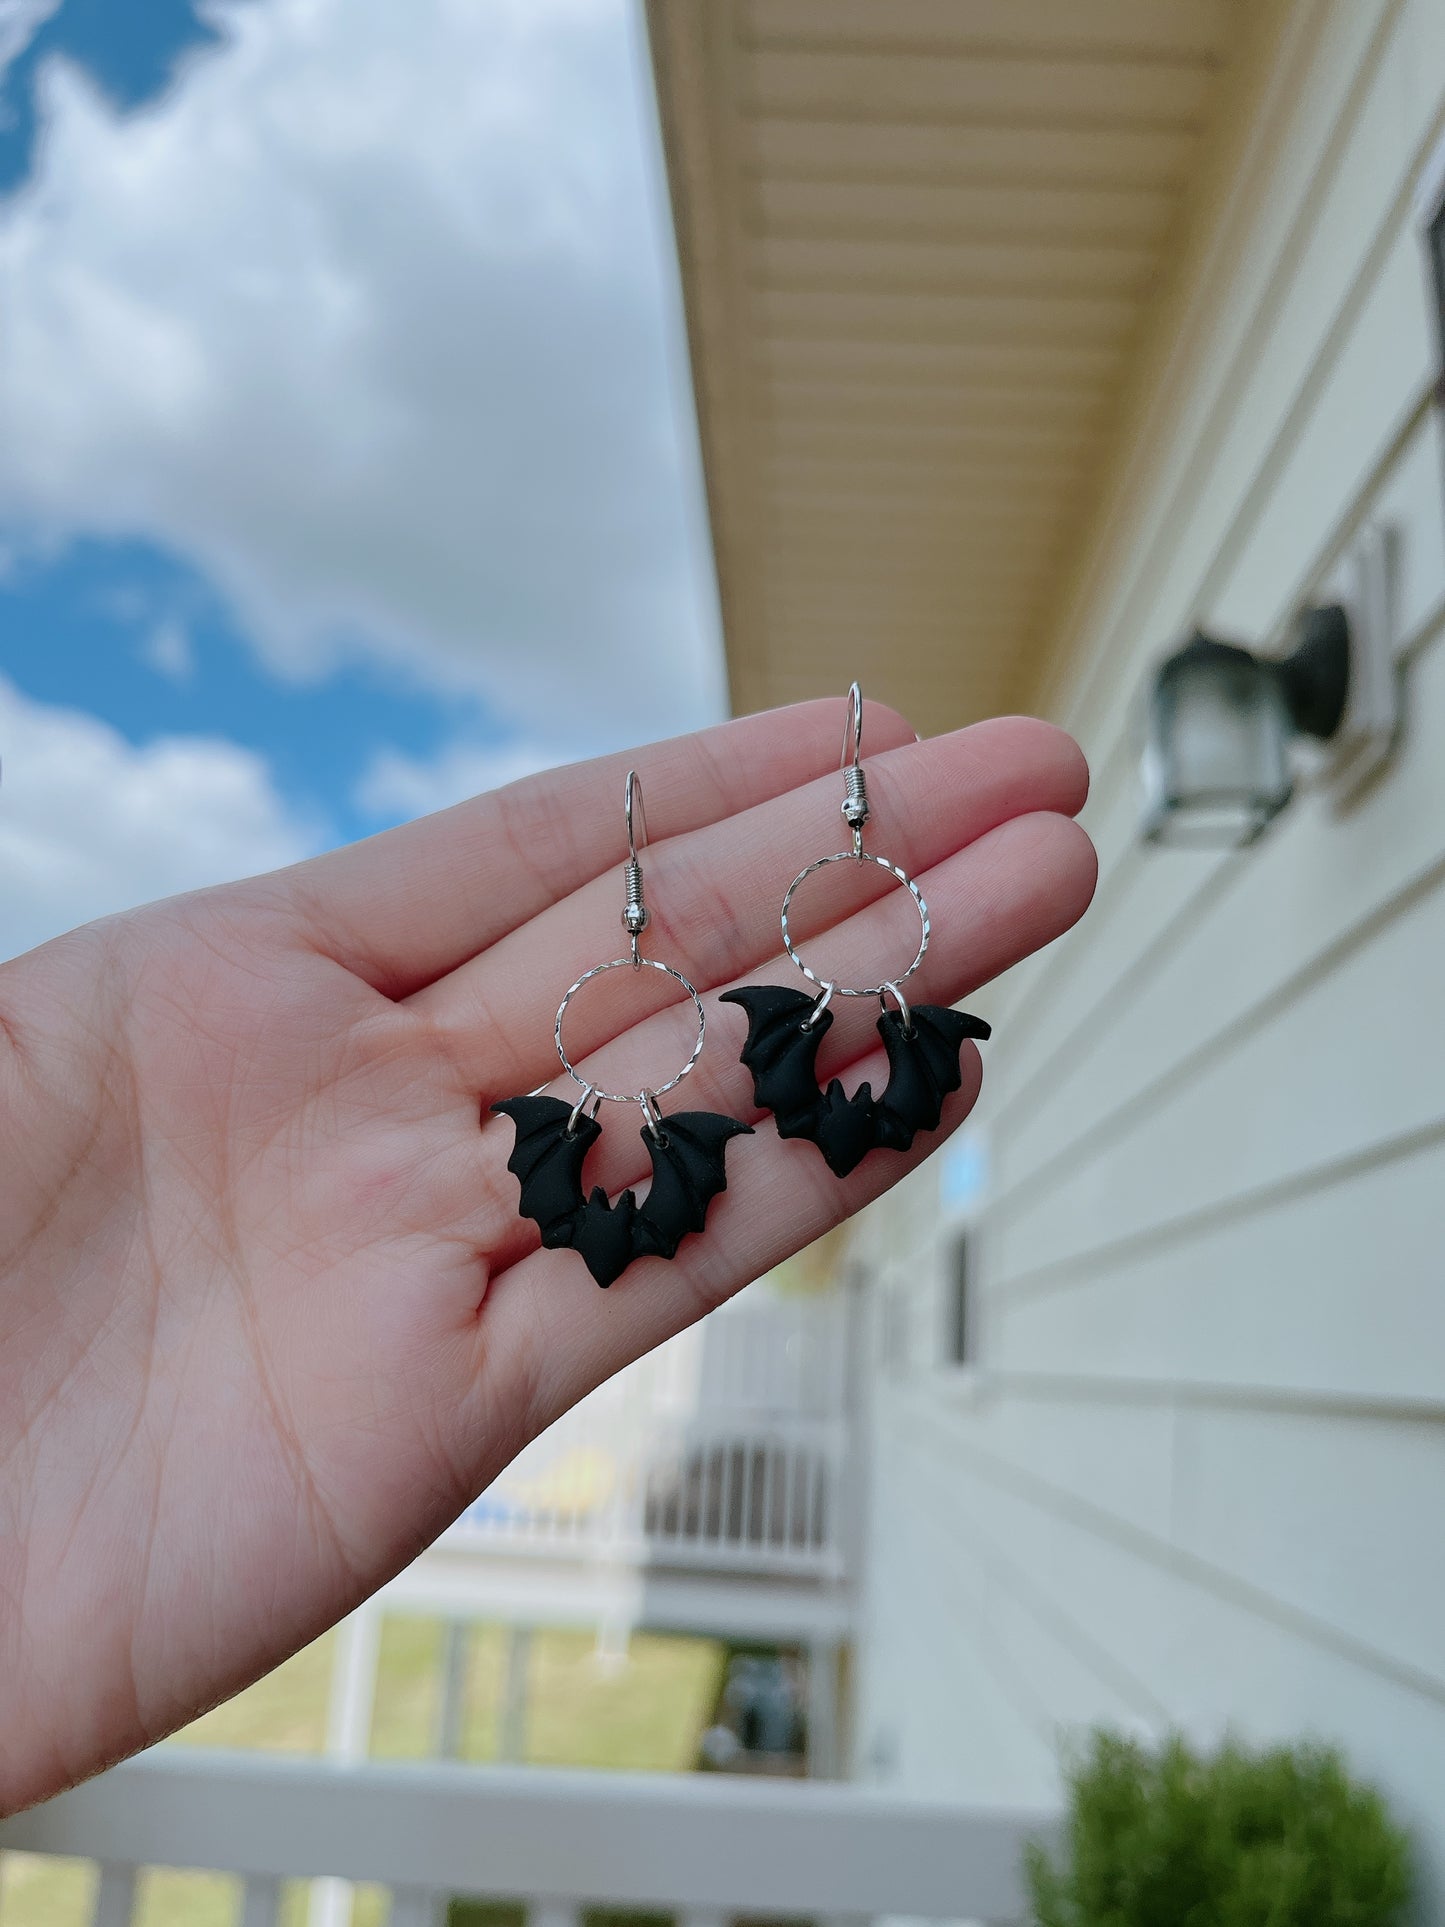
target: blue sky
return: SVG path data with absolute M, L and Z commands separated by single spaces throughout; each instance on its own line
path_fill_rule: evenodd
M 722 703 L 713 593 L 671 254 L 636 20 L 624 0 L 414 0 L 227 0 L 198 14 L 188 0 L 0 0 L 0 479 L 0 956 L 123 903 L 283 861 L 549 763 L 707 721 Z

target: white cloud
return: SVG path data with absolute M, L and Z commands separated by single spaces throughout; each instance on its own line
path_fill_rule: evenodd
M 353 791 L 353 802 L 360 811 L 380 822 L 396 822 L 438 811 L 461 801 L 564 762 L 565 754 L 525 744 L 486 748 L 459 742 L 449 746 L 433 760 L 415 759 L 393 749 L 378 751 Z
M 0 85 L 4 80 L 7 70 L 25 51 L 40 28 L 58 11 L 62 0 L 0 0 Z
M 75 531 L 155 539 L 202 566 L 231 598 L 272 666 L 289 676 L 320 674 L 340 651 L 366 649 L 446 687 L 478 689 L 526 735 L 583 748 L 688 726 L 722 703 L 667 240 L 635 28 L 623 0 L 213 0 L 224 46 L 193 55 L 162 102 L 123 116 L 71 66 L 48 62 L 39 88 L 46 132 L 33 180 L 0 215 L 0 416 L 0 511 L 39 539 Z
M 4 775 L 0 787 L 0 956 L 14 955 L 77 924 L 161 896 L 274 868 L 310 853 L 319 839 L 289 812 L 261 758 L 229 741 L 196 737 L 161 739 L 138 749 L 92 715 L 33 702 L 0 678 L 0 748 Z
M 158 673 L 173 681 L 182 682 L 190 679 L 195 669 L 194 651 L 190 635 L 184 623 L 175 615 L 166 615 L 157 620 L 143 640 L 141 646 L 141 658 Z

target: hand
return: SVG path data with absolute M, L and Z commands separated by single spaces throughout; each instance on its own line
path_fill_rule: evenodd
M 837 701 L 774 713 L 539 777 L 279 874 L 162 903 L 77 930 L 0 970 L 0 1809 L 31 1802 L 163 1735 L 310 1641 L 410 1560 L 547 1424 L 602 1380 L 894 1184 L 969 1112 L 982 1074 L 972 1045 L 942 1126 L 905 1155 L 877 1151 L 840 1183 L 809 1144 L 779 1142 L 737 1059 L 746 1023 L 716 992 L 738 981 L 800 982 L 779 951 L 778 901 L 796 869 L 840 842 Z M 728 1151 L 728 1189 L 672 1262 L 644 1258 L 601 1293 L 574 1252 L 542 1252 L 506 1167 L 514 1128 L 485 1107 L 556 1076 L 551 1024 L 562 989 L 590 965 L 621 953 L 622 777 L 637 765 L 650 821 L 646 954 L 672 961 L 707 993 L 708 1047 L 679 1099 L 758 1124 Z M 930 902 L 934 939 L 909 996 L 954 1002 L 1072 924 L 1091 896 L 1094 854 L 1072 817 L 1087 788 L 1082 756 L 1058 730 L 1013 718 L 919 744 L 899 717 L 868 705 L 869 844 L 914 872 Z M 696 1035 L 690 1002 L 656 1009 L 657 973 L 617 973 L 590 989 L 569 1014 L 568 1048 L 613 1089 L 671 1075 Z M 809 942 L 831 971 L 859 982 L 914 942 L 907 895 L 849 868 L 849 912 Z M 635 1114 L 608 1105 L 586 1175 L 615 1193 L 649 1172 Z M 881 1086 L 887 1074 L 868 1008 L 840 1006 L 822 1068 Z

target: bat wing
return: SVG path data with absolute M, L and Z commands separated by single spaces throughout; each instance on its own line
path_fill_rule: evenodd
M 970 1013 L 920 1004 L 911 1010 L 911 1033 L 905 1030 L 901 1016 L 896 1010 L 886 1011 L 877 1024 L 889 1059 L 889 1082 L 877 1105 L 877 1143 L 895 1149 L 908 1150 L 918 1130 L 933 1130 L 939 1125 L 944 1097 L 961 1086 L 960 1050 L 967 1038 L 987 1039 L 991 1026 Z
M 821 1041 L 832 1023 L 832 1012 L 824 1012 L 814 1027 L 803 1027 L 815 1000 L 805 993 L 778 986 L 746 986 L 723 993 L 721 1000 L 739 1005 L 749 1018 L 749 1030 L 740 1058 L 753 1077 L 755 1102 L 772 1113 L 780 1136 L 816 1138 L 824 1100 L 817 1083 L 816 1058 Z
M 596 1120 L 580 1115 L 573 1135 L 566 1134 L 572 1107 L 564 1101 L 546 1096 L 523 1096 L 494 1103 L 492 1110 L 513 1119 L 517 1136 L 507 1169 L 520 1179 L 520 1212 L 538 1223 L 544 1247 L 555 1249 L 574 1246 L 577 1221 L 586 1208 L 580 1172 L 587 1152 L 602 1132 Z
M 726 1188 L 725 1149 L 736 1135 L 751 1134 L 751 1127 L 728 1116 L 701 1111 L 673 1114 L 663 1120 L 661 1141 L 645 1130 L 641 1133 L 653 1166 L 653 1183 L 635 1218 L 632 1239 L 634 1255 L 655 1255 L 671 1259 L 686 1234 L 703 1230 L 707 1210 L 714 1197 Z
M 834 1175 L 845 1178 L 880 1140 L 877 1103 L 866 1083 L 850 1099 L 836 1078 L 820 1091 L 816 1066 L 817 1051 L 834 1018 L 827 1010 L 810 1029 L 804 1025 L 815 1004 L 815 997 L 785 987 L 749 986 L 724 993 L 722 1000 L 739 1004 L 749 1016 L 749 1033 L 741 1055 L 754 1080 L 755 1101 L 772 1112 L 780 1138 L 805 1138 L 815 1143 Z
M 665 1121 L 663 1146 L 643 1132 L 653 1162 L 653 1183 L 643 1208 L 629 1189 L 611 1203 L 600 1186 L 584 1197 L 581 1175 L 585 1155 L 602 1133 L 597 1121 L 581 1115 L 570 1138 L 567 1131 L 572 1106 L 542 1095 L 499 1101 L 492 1109 L 513 1119 L 517 1138 L 507 1168 L 520 1179 L 520 1211 L 538 1224 L 545 1248 L 575 1248 L 600 1287 L 609 1287 L 635 1257 L 646 1254 L 672 1257 L 684 1235 L 702 1228 L 708 1203 L 726 1184 L 723 1154 L 728 1139 L 751 1129 L 733 1119 L 705 1112 L 680 1114 Z

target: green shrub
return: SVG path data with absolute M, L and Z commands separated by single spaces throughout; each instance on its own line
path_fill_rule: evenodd
M 1175 1737 L 1156 1750 L 1115 1734 L 1098 1731 L 1067 1769 L 1070 1805 L 1061 1863 L 1034 1846 L 1028 1851 L 1026 1870 L 1038 1927 L 1394 1927 L 1403 1917 L 1409 1890 L 1408 1846 L 1375 1790 L 1352 1783 L 1337 1752 L 1302 1745 L 1252 1752 L 1232 1742 L 1206 1757 Z

